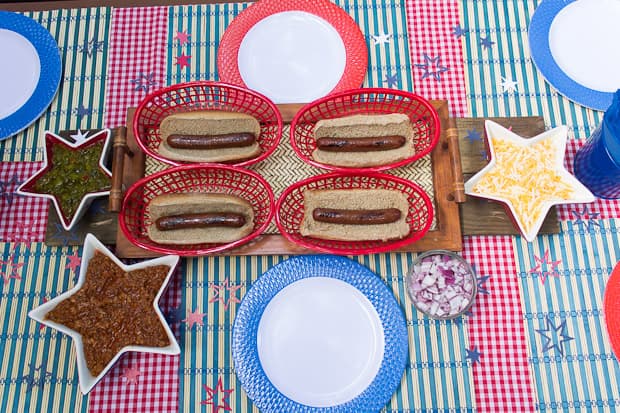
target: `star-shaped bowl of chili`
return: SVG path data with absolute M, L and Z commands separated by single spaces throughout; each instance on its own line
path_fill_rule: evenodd
M 80 388 L 83 394 L 88 393 L 106 374 L 124 353 L 134 351 L 172 355 L 179 354 L 180 348 L 158 305 L 159 300 L 169 281 L 179 260 L 179 256 L 169 255 L 126 266 L 116 257 L 91 233 L 85 238 L 78 281 L 74 287 L 31 311 L 28 317 L 68 335 L 73 339 L 77 363 Z

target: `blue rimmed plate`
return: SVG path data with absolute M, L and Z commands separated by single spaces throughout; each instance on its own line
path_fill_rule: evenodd
M 266 412 L 344 412 L 379 411 L 389 400 L 400 383 L 405 368 L 408 352 L 408 335 L 403 313 L 392 293 L 378 276 L 362 265 L 342 256 L 296 256 L 271 268 L 254 283 L 243 299 L 234 322 L 232 352 L 236 374 L 248 395 L 259 409 Z
M 620 64 L 620 48 L 615 46 L 616 40 L 620 35 L 620 2 L 613 0 L 544 0 L 536 9 L 529 26 L 529 43 L 531 54 L 535 64 L 546 80 L 564 96 L 584 106 L 599 110 L 606 110 L 611 103 L 613 94 L 620 86 L 620 72 L 616 69 Z
M 61 61 L 58 46 L 55 40 L 47 30 L 34 20 L 21 14 L 5 11 L 0 11 L 0 55 L 5 61 L 0 67 L 0 141 L 14 135 L 27 127 L 42 115 L 55 96 L 59 86 L 61 74 Z

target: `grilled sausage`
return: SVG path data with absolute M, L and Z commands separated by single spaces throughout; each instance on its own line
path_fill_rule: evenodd
M 251 145 L 256 141 L 255 135 L 250 133 L 229 133 L 231 134 L 213 135 L 196 135 L 174 134 L 167 137 L 167 142 L 170 147 L 180 149 L 213 149 L 230 148 L 243 147 Z
M 158 218 L 155 223 L 158 229 L 162 231 L 190 228 L 221 227 L 229 227 L 238 228 L 243 226 L 246 222 L 245 218 L 242 214 L 226 213 L 197 213 L 195 214 L 185 214 L 170 216 L 166 216 Z
M 338 224 L 357 225 L 386 224 L 398 221 L 401 217 L 401 211 L 397 208 L 392 208 L 369 210 L 353 210 L 324 208 L 315 208 L 312 213 L 314 220 L 318 221 Z
M 325 151 L 334 152 L 365 152 L 380 151 L 401 148 L 406 142 L 406 138 L 403 136 L 391 135 L 392 136 L 353 138 L 346 138 L 324 137 L 317 139 L 317 148 Z

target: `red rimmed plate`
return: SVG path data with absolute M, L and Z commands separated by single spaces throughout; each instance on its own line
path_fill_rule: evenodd
M 603 301 L 605 323 L 612 348 L 617 357 L 620 357 L 620 305 L 618 304 L 620 301 L 620 261 L 613 270 L 607 282 L 604 295 L 604 303 Z
M 367 254 L 391 251 L 412 243 L 420 239 L 429 231 L 434 213 L 432 202 L 430 198 L 424 190 L 416 184 L 408 180 L 387 174 L 370 172 L 361 174 L 333 172 L 328 174 L 313 176 L 290 186 L 280 196 L 276 204 L 276 224 L 281 234 L 290 241 L 301 246 L 318 251 L 335 254 L 348 255 Z M 378 240 L 370 241 L 344 241 L 321 239 L 301 235 L 300 230 L 304 215 L 304 190 L 322 190 L 324 189 L 387 189 L 399 191 L 406 195 L 409 205 L 406 221 L 410 229 L 409 234 L 404 238 L 385 241 Z
M 304 0 L 261 0 L 247 8 L 236 17 L 224 33 L 218 50 L 217 63 L 219 78 L 223 81 L 250 88 L 264 94 L 277 103 L 298 103 L 308 102 L 331 93 L 360 86 L 366 74 L 368 57 L 365 39 L 355 21 L 341 8 L 326 0 L 308 2 Z
M 197 164 L 195 165 L 185 165 L 169 168 L 143 178 L 136 182 L 127 190 L 119 216 L 119 224 L 124 234 L 131 243 L 145 249 L 160 253 L 187 256 L 200 256 L 228 250 L 247 243 L 262 234 L 270 223 L 274 212 L 274 197 L 272 189 L 264 178 L 257 173 L 240 167 L 217 164 Z M 182 245 L 162 244 L 155 242 L 149 238 L 147 230 L 152 221 L 148 211 L 148 206 L 152 199 L 158 195 L 175 193 L 212 193 L 232 195 L 242 198 L 251 204 L 254 215 L 254 227 L 251 233 L 241 239 L 228 243 L 207 243 Z

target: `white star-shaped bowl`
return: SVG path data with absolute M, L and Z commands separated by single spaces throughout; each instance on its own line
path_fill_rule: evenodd
M 104 141 L 102 152 L 98 164 L 100 169 L 112 179 L 112 172 L 105 166 L 110 152 L 109 148 L 112 142 L 110 129 L 103 129 L 85 140 L 72 143 L 50 131 L 45 131 L 45 145 L 43 153 L 43 165 L 35 174 L 18 187 L 17 193 L 21 195 L 39 197 L 51 200 L 56 210 L 61 223 L 64 229 L 68 231 L 75 225 L 84 214 L 94 199 L 102 196 L 109 195 L 109 190 L 86 193 L 82 198 L 75 213 L 71 216 L 66 216 L 60 207 L 58 199 L 56 195 L 51 193 L 40 193 L 34 192 L 33 187 L 36 181 L 43 175 L 53 167 L 53 159 L 50 159 L 52 145 L 63 145 L 77 151 L 100 141 Z
M 571 174 L 565 169 L 564 165 L 567 131 L 567 126 L 556 127 L 532 138 L 523 138 L 493 121 L 487 120 L 485 126 L 488 145 L 491 156 L 490 163 L 465 183 L 465 192 L 469 195 L 494 200 L 504 203 L 510 211 L 513 220 L 526 240 L 531 243 L 537 235 L 550 208 L 555 205 L 562 204 L 585 203 L 593 202 L 595 198 L 593 194 Z M 526 227 L 524 217 L 519 214 L 510 199 L 492 193 L 484 192 L 475 189 L 476 186 L 485 175 L 496 172 L 497 168 L 503 168 L 497 161 L 498 154 L 491 138 L 503 140 L 520 147 L 531 147 L 544 140 L 550 140 L 552 149 L 549 154 L 549 168 L 560 177 L 562 183 L 571 188 L 571 196 L 566 199 L 555 199 L 543 200 L 537 208 L 538 216 L 528 228 Z M 525 188 L 529 182 L 531 188 L 535 188 L 530 193 L 531 198 L 545 196 L 536 192 L 536 183 L 528 181 L 525 176 L 526 168 L 522 168 L 523 178 L 519 180 Z
M 131 265 L 125 265 L 115 256 L 92 234 L 88 234 L 85 238 L 79 277 L 77 284 L 70 290 L 45 303 L 29 312 L 29 317 L 45 325 L 55 329 L 72 337 L 76 353 L 80 390 L 86 395 L 105 375 L 125 352 L 140 352 L 175 355 L 180 353 L 180 348 L 173 333 L 158 306 L 158 301 L 166 287 L 179 260 L 179 256 L 169 255 Z M 161 322 L 167 334 L 170 344 L 164 347 L 129 346 L 123 347 L 107 365 L 98 376 L 92 376 L 86 364 L 83 343 L 81 334 L 63 325 L 49 320 L 45 318 L 46 314 L 55 308 L 58 304 L 71 296 L 81 289 L 85 281 L 88 264 L 96 250 L 101 252 L 108 257 L 125 272 L 136 270 L 159 265 L 165 265 L 171 267 L 153 302 L 153 308 Z

